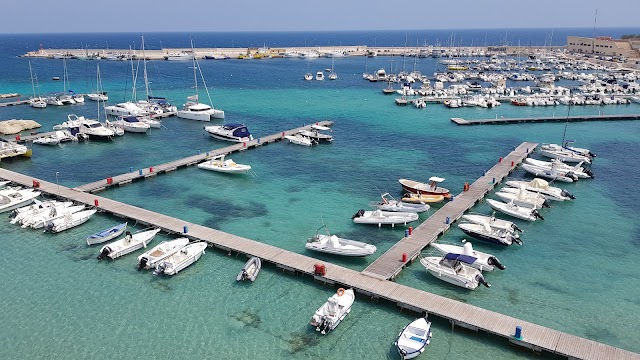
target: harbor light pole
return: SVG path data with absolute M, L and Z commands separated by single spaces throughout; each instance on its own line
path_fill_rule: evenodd
M 58 192 L 58 196 L 60 196 L 59 182 L 58 178 L 59 176 L 59 172 L 57 172 L 55 173 L 56 179 L 57 188 Z

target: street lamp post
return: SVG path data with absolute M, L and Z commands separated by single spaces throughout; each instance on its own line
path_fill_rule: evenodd
M 56 178 L 56 182 L 57 186 L 58 196 L 60 196 L 60 191 L 58 178 L 59 174 L 59 172 L 56 172 L 55 174 Z

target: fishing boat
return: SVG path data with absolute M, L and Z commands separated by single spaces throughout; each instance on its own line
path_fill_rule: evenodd
M 431 322 L 424 317 L 415 320 L 405 326 L 399 334 L 397 339 L 394 343 L 402 359 L 412 359 L 421 354 L 430 343 L 432 337 Z
M 8 188 L 0 190 L 0 213 L 10 211 L 31 203 L 42 193 L 32 190 L 34 189 L 21 189 Z
M 583 162 L 591 165 L 592 159 L 590 156 L 581 154 L 562 147 L 556 144 L 543 144 L 540 148 L 540 154 L 547 157 L 559 160 L 566 163 L 576 163 Z
M 87 221 L 96 213 L 97 209 L 93 209 L 89 210 L 86 210 L 73 213 L 67 213 L 63 216 L 46 222 L 45 225 L 45 232 L 51 232 L 55 233 L 63 231 L 77 226 L 82 224 Z
M 85 205 L 78 205 L 72 206 L 65 203 L 61 203 L 42 211 L 38 211 L 24 217 L 19 221 L 22 228 L 30 227 L 34 229 L 39 229 L 44 227 L 49 222 L 63 217 L 67 214 L 71 214 L 85 210 Z
M 419 213 L 427 211 L 430 209 L 430 206 L 423 203 L 407 203 L 394 199 L 389 193 L 381 194 L 381 201 L 377 202 L 371 202 L 369 205 L 383 211 L 400 212 L 408 212 Z
M 350 313 L 352 305 L 355 299 L 355 294 L 353 289 L 347 289 L 339 288 L 336 293 L 331 296 L 314 314 L 309 324 L 315 327 L 316 331 L 320 331 L 323 335 L 330 331 L 334 330 L 345 317 Z
M 305 248 L 309 250 L 344 256 L 357 257 L 361 257 L 371 255 L 377 250 L 375 246 L 362 242 L 340 238 L 330 233 L 326 225 L 324 225 L 318 229 L 313 237 L 308 239 Z M 324 228 L 327 234 L 320 234 L 319 231 Z
M 403 190 L 409 193 L 421 194 L 436 195 L 441 195 L 446 198 L 450 198 L 450 193 L 448 189 L 440 187 L 437 187 L 439 183 L 445 180 L 444 178 L 436 177 L 434 176 L 429 179 L 429 184 L 427 184 L 407 179 L 399 179 L 399 181 L 402 186 Z
M 498 245 L 509 246 L 515 243 L 521 246 L 523 242 L 519 239 L 519 235 L 513 229 L 505 228 L 493 227 L 486 223 L 479 224 L 477 223 L 460 223 L 458 226 L 461 230 L 471 237 L 490 243 Z
M 473 263 L 478 259 L 476 257 L 462 254 L 448 253 L 443 256 L 427 257 L 422 258 L 420 262 L 430 274 L 448 283 L 472 290 L 476 289 L 480 284 L 484 285 L 488 288 L 490 287 L 479 270 L 470 266 Z
M 506 268 L 496 257 L 490 254 L 477 251 L 473 249 L 471 242 L 463 240 L 463 246 L 460 246 L 448 244 L 433 243 L 429 244 L 443 254 L 451 253 L 467 255 L 475 257 L 477 259 L 470 266 L 481 271 L 492 271 L 496 268 L 503 270 Z
M 513 201 L 515 205 L 521 206 L 527 208 L 531 208 L 540 209 L 544 207 L 549 207 L 548 201 L 541 195 L 529 192 L 523 188 L 517 189 L 509 187 L 506 187 L 496 192 L 495 195 L 505 202 L 509 202 Z
M 101 260 L 106 257 L 113 259 L 115 259 L 130 253 L 141 248 L 145 247 L 149 244 L 160 230 L 159 228 L 157 229 L 152 229 L 138 232 L 133 234 L 127 230 L 125 237 L 122 238 L 102 247 L 98 256 L 98 260 Z
M 539 213 L 536 209 L 522 207 L 517 205 L 512 202 L 506 203 L 498 201 L 491 199 L 486 199 L 487 203 L 495 210 L 514 217 L 524 220 L 530 221 L 534 221 L 538 219 L 545 220 Z
M 188 245 L 179 250 L 179 251 L 159 262 L 154 271 L 154 275 L 164 274 L 167 275 L 174 275 L 197 261 L 204 253 L 207 246 L 207 242 L 197 242 Z
M 99 244 L 104 242 L 109 241 L 119 236 L 126 230 L 127 226 L 127 222 L 124 222 L 98 232 L 91 235 L 86 238 L 87 245 Z
M 196 166 L 201 169 L 234 174 L 243 174 L 248 172 L 252 169 L 250 165 L 240 164 L 235 163 L 232 159 L 225 160 L 225 155 L 223 154 L 201 163 Z
M 431 203 L 436 203 L 444 201 L 445 197 L 442 195 L 420 194 L 410 193 L 406 193 L 401 199 L 403 202 L 408 203 L 420 204 Z
M 572 166 L 564 163 L 557 159 L 553 159 L 549 162 L 530 158 L 526 158 L 525 162 L 534 166 L 544 168 L 550 170 L 554 167 L 560 171 L 569 172 L 575 175 L 579 178 L 595 178 L 591 170 L 586 168 L 582 167 L 582 162 Z
M 550 179 L 556 181 L 566 182 L 570 183 L 578 181 L 579 179 L 573 172 L 560 170 L 558 168 L 556 164 L 552 164 L 551 168 L 540 167 L 525 163 L 526 164 L 522 164 L 522 168 L 527 172 L 537 177 L 541 177 Z
M 245 263 L 242 269 L 235 280 L 239 281 L 250 280 L 251 282 L 255 281 L 255 280 L 259 273 L 261 269 L 261 260 L 259 257 L 253 256 Z
M 138 266 L 138 270 L 145 269 L 155 268 L 157 264 L 161 261 L 174 254 L 189 244 L 189 239 L 183 237 L 176 239 L 162 242 L 150 250 L 147 251 L 137 258 Z
M 317 144 L 317 143 L 318 142 L 311 138 L 300 133 L 292 135 L 286 135 L 284 138 L 290 141 L 289 142 L 294 144 L 306 146 L 311 146 Z
M 545 179 L 535 178 L 530 181 L 526 181 L 510 180 L 506 182 L 506 185 L 510 187 L 519 188 L 524 187 L 528 192 L 538 193 L 544 196 L 546 199 L 558 201 L 562 201 L 576 199 L 572 194 L 565 190 L 557 187 L 551 187 Z
M 376 224 L 380 227 L 382 225 L 392 225 L 393 228 L 397 224 L 403 224 L 405 225 L 410 222 L 418 220 L 418 213 L 400 212 L 388 212 L 379 210 L 367 211 L 361 209 L 352 216 L 353 222 L 364 224 Z
M 209 126 L 205 126 L 204 129 L 210 136 L 217 139 L 235 142 L 246 142 L 254 139 L 252 135 L 244 124 L 232 123 L 232 124 Z

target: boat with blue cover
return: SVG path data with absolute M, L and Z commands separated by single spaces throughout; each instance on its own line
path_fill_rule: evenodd
M 472 290 L 476 288 L 481 284 L 490 287 L 484 278 L 480 270 L 474 268 L 470 265 L 477 261 L 476 257 L 464 254 L 448 253 L 443 256 L 427 257 L 422 258 L 420 262 L 426 269 L 430 273 L 434 276 L 442 280 L 452 284 Z
M 119 236 L 126 230 L 127 226 L 127 222 L 124 222 L 98 232 L 87 237 L 86 241 L 88 245 L 99 244 L 113 239 Z
M 235 142 L 244 142 L 248 141 L 253 140 L 253 136 L 252 136 L 247 128 L 244 124 L 232 123 L 232 124 L 205 126 L 204 129 L 210 136 L 217 139 Z
M 413 359 L 422 353 L 430 342 L 432 337 L 431 326 L 431 322 L 426 319 L 426 317 L 417 319 L 405 326 L 399 334 L 397 339 L 394 344 L 397 348 L 402 359 Z

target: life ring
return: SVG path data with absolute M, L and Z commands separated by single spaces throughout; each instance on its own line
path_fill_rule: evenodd
M 337 295 L 339 296 L 343 296 L 343 295 L 345 291 L 345 289 L 343 288 L 339 288 L 337 291 Z

